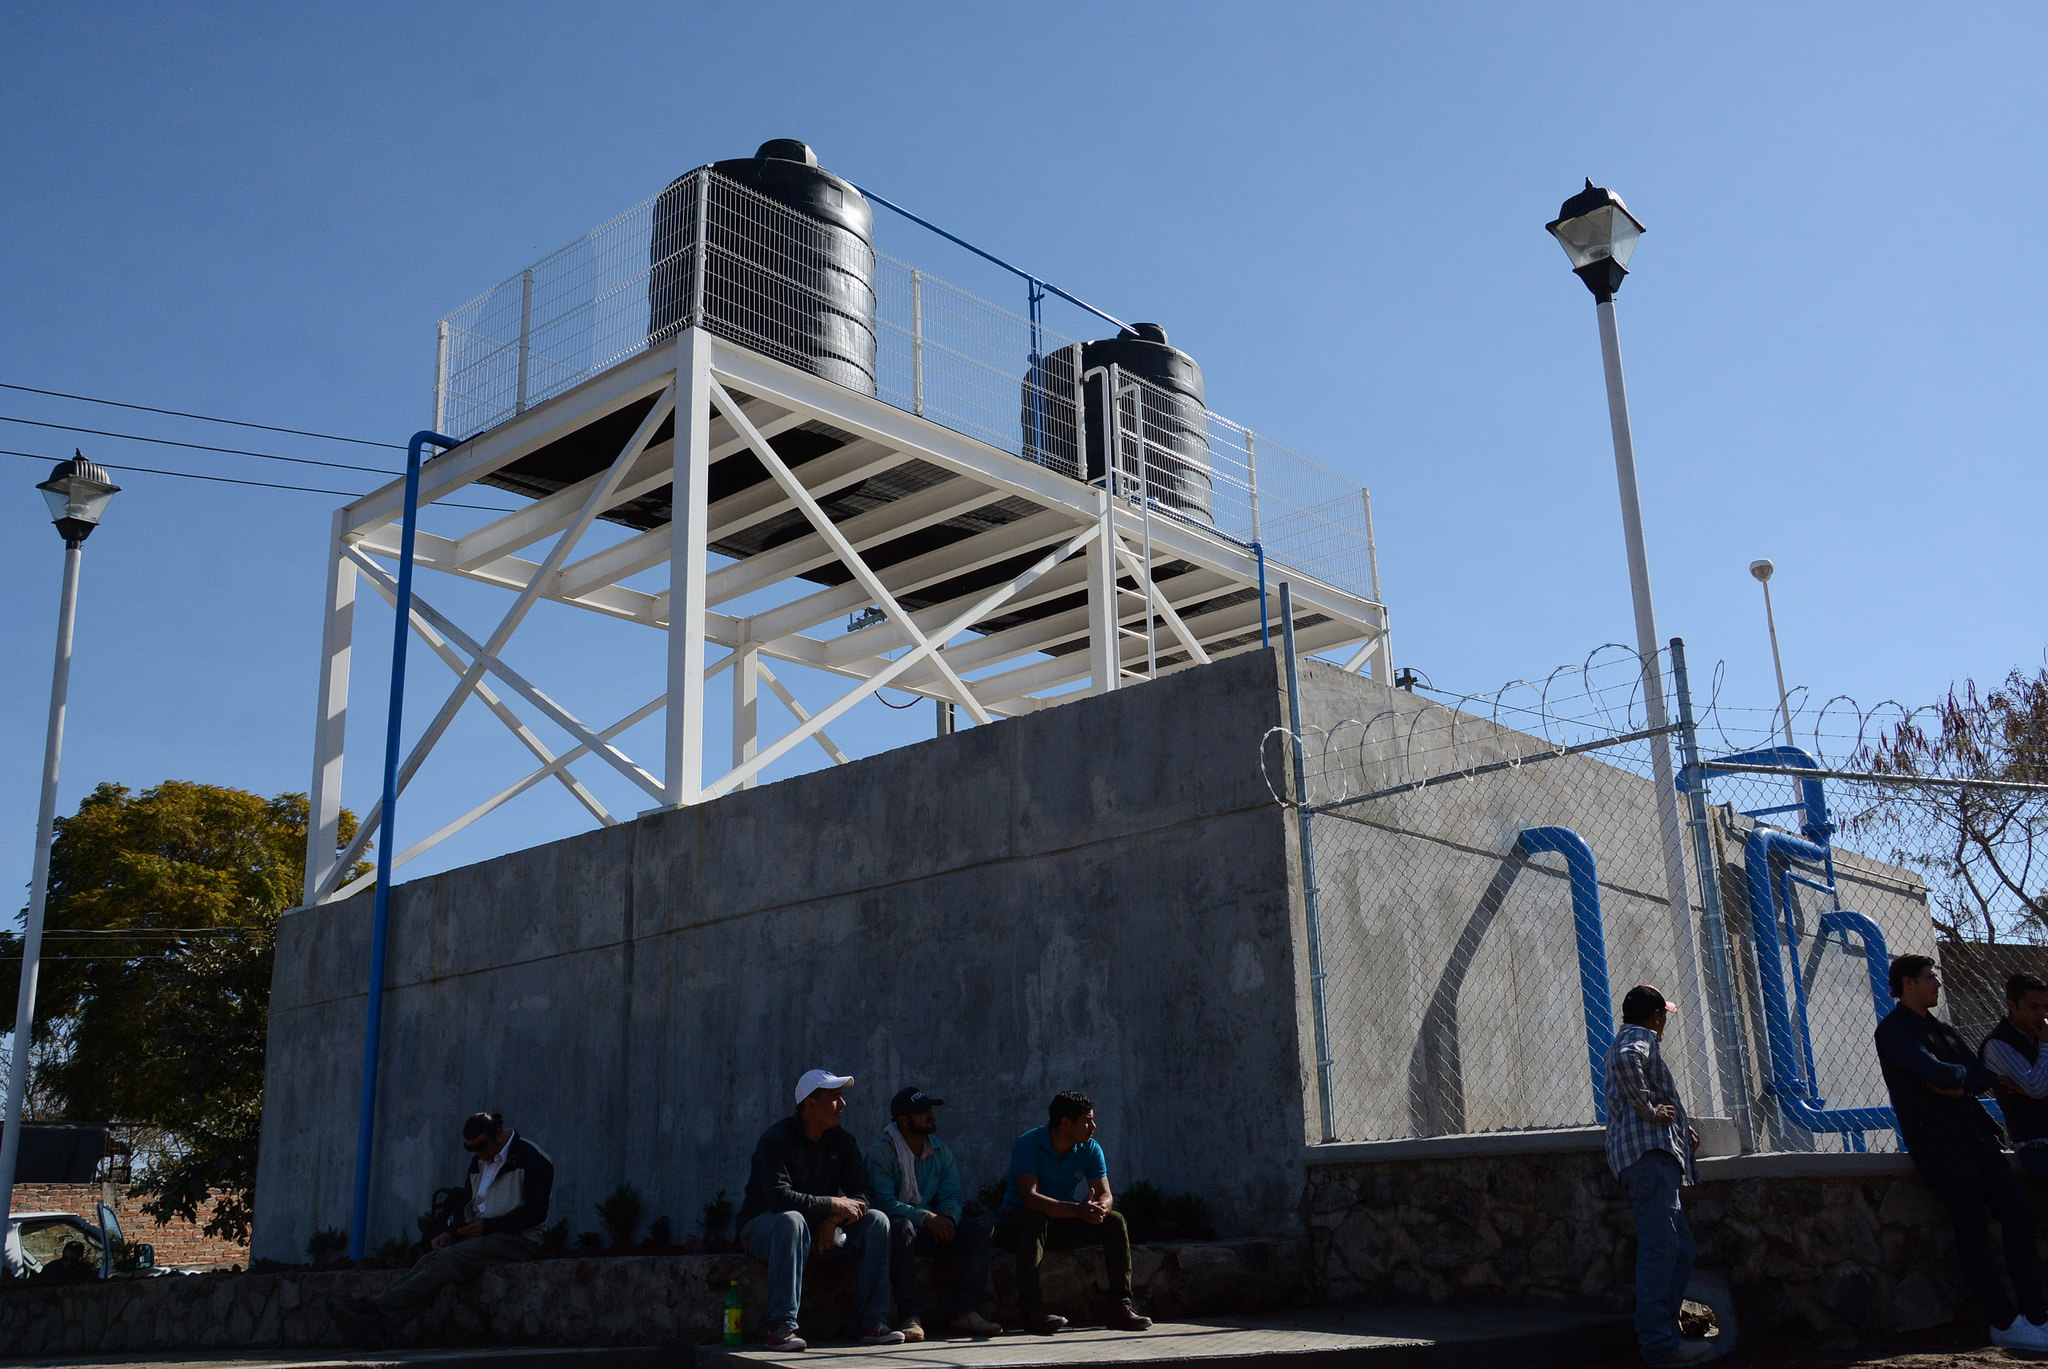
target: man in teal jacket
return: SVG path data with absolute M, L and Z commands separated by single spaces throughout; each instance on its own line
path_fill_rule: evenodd
M 966 1207 L 954 1155 L 937 1137 L 936 1106 L 944 1103 L 913 1086 L 898 1091 L 891 1103 L 892 1122 L 864 1156 L 875 1207 L 889 1215 L 892 1240 L 891 1275 L 901 1330 L 907 1343 L 925 1339 L 915 1258 L 920 1255 L 958 1262 L 959 1279 L 948 1330 L 978 1337 L 999 1335 L 1002 1327 L 982 1316 L 992 1252 L 993 1220 L 978 1207 Z

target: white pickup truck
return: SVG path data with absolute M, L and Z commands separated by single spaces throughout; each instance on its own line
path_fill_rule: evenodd
M 64 1245 L 75 1240 L 85 1244 L 87 1265 L 95 1266 L 99 1278 L 112 1278 L 123 1239 L 117 1217 L 105 1202 L 97 1204 L 97 1224 L 73 1213 L 48 1211 L 10 1214 L 0 1256 L 0 1272 L 9 1277 L 32 1277 L 61 1256 Z M 154 1249 L 145 1243 L 134 1248 L 136 1274 L 169 1273 L 154 1269 Z

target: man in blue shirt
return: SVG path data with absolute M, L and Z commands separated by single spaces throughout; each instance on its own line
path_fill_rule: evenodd
M 891 1274 L 899 1318 L 898 1328 L 908 1343 L 925 1340 L 916 1256 L 955 1261 L 959 1278 L 947 1329 L 979 1338 L 1001 1334 L 1002 1327 L 981 1315 L 991 1262 L 993 1221 L 981 1206 L 965 1204 L 954 1154 L 937 1137 L 936 1107 L 944 1103 L 913 1086 L 900 1089 L 891 1102 L 892 1123 L 865 1155 L 874 1206 L 888 1215 L 891 1226 Z
M 1110 1285 L 1105 1325 L 1112 1330 L 1145 1331 L 1152 1321 L 1133 1310 L 1130 1241 L 1124 1215 L 1114 1210 L 1104 1151 L 1093 1138 L 1096 1128 L 1093 1101 L 1077 1091 L 1058 1093 L 1050 1104 L 1048 1125 L 1025 1132 L 1015 1141 L 996 1239 L 1015 1255 L 1018 1299 L 1027 1331 L 1051 1335 L 1069 1323 L 1044 1305 L 1039 1271 L 1045 1251 L 1100 1244 Z

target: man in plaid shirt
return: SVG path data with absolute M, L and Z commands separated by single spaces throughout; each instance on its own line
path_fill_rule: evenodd
M 1696 1246 L 1678 1197 L 1681 1185 L 1697 1181 L 1693 1152 L 1698 1143 L 1670 1072 L 1660 1056 L 1660 1039 L 1674 1005 L 1653 985 L 1637 985 L 1623 997 L 1622 1023 L 1604 1060 L 1606 1155 L 1632 1206 L 1638 1240 L 1636 1333 L 1644 1359 L 1653 1366 L 1694 1364 L 1715 1357 L 1715 1348 L 1708 1341 L 1682 1340 L 1676 1320 L 1693 1271 Z

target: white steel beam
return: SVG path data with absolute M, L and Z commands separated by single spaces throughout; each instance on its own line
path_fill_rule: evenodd
M 1117 538 L 1112 515 L 1112 497 L 1105 488 L 1092 491 L 1099 532 L 1089 552 L 1088 601 L 1089 648 L 1088 667 L 1092 695 L 1114 691 L 1120 684 L 1119 647 L 1120 619 L 1114 549 Z
M 701 326 L 682 330 L 673 350 L 676 381 L 676 434 L 669 558 L 671 580 L 664 615 L 668 620 L 667 697 L 662 804 L 673 809 L 698 802 L 702 796 L 705 675 L 704 654 L 709 518 L 710 426 L 713 419 L 710 336 Z M 729 418 L 742 413 L 736 404 L 728 412 Z
M 762 679 L 776 696 L 800 723 L 808 723 L 812 716 L 765 664 L 757 664 L 757 671 Z M 815 741 L 837 765 L 848 764 L 850 759 L 821 727 L 812 734 Z
M 954 690 L 958 701 L 965 705 L 980 725 L 994 721 L 967 686 L 932 650 L 932 645 L 842 532 L 797 480 L 773 448 L 757 433 L 725 390 L 714 380 L 709 383 L 712 401 L 742 433 L 746 435 L 757 459 L 797 505 L 846 568 L 864 585 L 878 606 L 936 664 Z
M 1141 585 L 1145 585 L 1148 602 L 1168 624 L 1197 663 L 1209 664 L 1211 659 L 1196 636 L 1189 630 L 1140 559 L 1118 537 L 1117 554 Z
M 761 670 L 759 647 L 743 646 L 736 651 L 732 672 L 732 715 L 731 736 L 733 769 L 742 766 L 758 751 L 758 696 Z M 742 787 L 753 788 L 757 780 L 750 777 Z
M 353 612 L 356 593 L 356 568 L 344 553 L 342 538 L 346 523 L 343 512 L 338 509 L 332 518 L 316 708 L 315 754 L 311 781 L 303 891 L 304 903 L 311 905 L 337 854 L 340 843 L 341 787 L 350 678 Z

